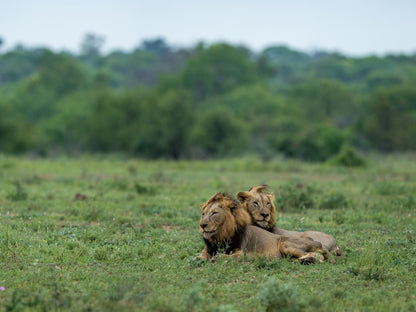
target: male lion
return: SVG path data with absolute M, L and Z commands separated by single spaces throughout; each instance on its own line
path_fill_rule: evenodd
M 248 192 L 239 192 L 237 196 L 243 207 L 251 215 L 251 223 L 270 232 L 290 237 L 301 238 L 309 237 L 315 241 L 320 242 L 325 250 L 332 251 L 337 256 L 342 256 L 343 252 L 337 245 L 335 238 L 325 233 L 317 231 L 307 231 L 303 232 L 291 231 L 277 228 L 276 223 L 276 209 L 273 202 L 274 198 L 274 193 L 264 193 L 268 186 L 266 185 L 256 185 L 258 186 L 251 187 Z
M 309 238 L 301 238 L 289 237 L 273 234 L 266 231 L 255 226 L 250 225 L 251 221 L 250 216 L 245 209 L 243 209 L 239 203 L 229 195 L 224 193 L 217 193 L 208 200 L 205 204 L 201 205 L 202 213 L 199 230 L 205 243 L 205 247 L 199 257 L 201 259 L 214 261 L 217 253 L 219 249 L 223 249 L 226 255 L 235 256 L 239 256 L 245 254 L 250 257 L 257 255 L 263 255 L 270 258 L 281 258 L 289 256 L 298 260 L 303 264 L 308 264 L 316 261 L 316 257 L 315 252 L 321 253 L 326 260 L 327 256 L 327 251 L 323 249 L 321 243 L 314 241 Z

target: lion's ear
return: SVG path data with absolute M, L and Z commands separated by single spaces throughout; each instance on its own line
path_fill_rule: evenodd
M 212 197 L 209 201 L 210 202 L 222 201 L 225 198 L 227 198 L 227 195 L 225 193 L 219 192 L 217 193 L 213 196 Z
M 267 197 L 273 202 L 273 201 L 275 197 L 273 192 L 272 192 L 268 194 L 267 193 Z
M 237 195 L 238 200 L 243 203 L 244 202 L 251 198 L 253 195 L 248 192 L 239 192 Z
M 262 185 L 257 185 L 250 188 L 249 191 L 250 192 L 255 192 L 260 193 L 267 189 L 268 187 L 268 185 L 264 184 L 260 184 Z

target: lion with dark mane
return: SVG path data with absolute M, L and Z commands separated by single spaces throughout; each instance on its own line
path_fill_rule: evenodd
M 229 195 L 224 193 L 217 193 L 201 206 L 202 212 L 200 222 L 199 231 L 204 240 L 205 246 L 199 257 L 201 259 L 214 261 L 219 250 L 223 250 L 225 255 L 237 257 L 243 255 L 250 257 L 257 255 L 261 255 L 270 258 L 281 258 L 290 257 L 299 260 L 302 264 L 307 264 L 315 262 L 317 253 L 322 255 L 325 260 L 327 257 L 327 251 L 323 249 L 321 243 L 315 241 L 309 238 L 299 238 L 273 234 L 251 224 L 251 220 L 250 216 L 240 203 Z
M 248 192 L 239 192 L 237 197 L 245 211 L 247 211 L 251 218 L 251 224 L 276 234 L 287 236 L 293 238 L 304 238 L 308 237 L 322 244 L 324 249 L 332 252 L 337 256 L 343 256 L 343 252 L 337 245 L 335 238 L 328 234 L 317 231 L 308 231 L 300 232 L 281 229 L 276 227 L 276 209 L 273 202 L 274 198 L 274 194 L 264 192 L 269 186 L 262 184 L 250 188 Z

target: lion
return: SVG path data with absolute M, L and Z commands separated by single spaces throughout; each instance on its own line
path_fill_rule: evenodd
M 237 196 L 238 200 L 240 201 L 242 206 L 249 214 L 251 218 L 251 224 L 255 225 L 268 231 L 273 233 L 290 237 L 301 238 L 308 237 L 322 244 L 323 248 L 331 252 L 337 256 L 343 256 L 344 254 L 340 247 L 337 246 L 337 243 L 334 237 L 325 233 L 317 231 L 308 231 L 300 232 L 281 229 L 276 227 L 276 209 L 273 202 L 274 198 L 273 192 L 269 193 L 264 192 L 269 186 L 262 184 L 250 188 L 248 192 L 239 192 Z
M 202 213 L 199 226 L 199 231 L 204 240 L 205 246 L 199 257 L 202 260 L 207 260 L 214 261 L 219 250 L 223 250 L 225 255 L 236 257 L 244 255 L 250 258 L 256 255 L 261 255 L 270 258 L 281 258 L 290 257 L 298 261 L 303 264 L 308 264 L 316 262 L 316 257 L 318 253 L 324 257 L 320 261 L 327 259 L 327 251 L 322 248 L 322 244 L 309 238 L 288 237 L 283 235 L 277 235 L 255 226 L 251 225 L 251 220 L 250 216 L 240 203 L 229 195 L 225 193 L 216 193 L 205 203 L 201 205 Z

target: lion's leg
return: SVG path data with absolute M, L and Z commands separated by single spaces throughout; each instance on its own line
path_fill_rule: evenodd
M 316 262 L 316 258 L 314 254 L 306 252 L 302 249 L 294 246 L 291 244 L 286 243 L 288 242 L 282 242 L 280 247 L 280 251 L 283 256 L 290 256 L 298 260 L 303 264 L 308 264 Z
M 303 264 L 308 264 L 315 263 L 317 259 L 317 254 L 319 254 L 319 261 L 323 261 L 328 258 L 328 251 L 324 249 L 320 243 L 314 241 L 310 242 L 310 241 L 300 243 L 300 242 L 288 240 L 281 242 L 281 247 L 280 247 L 282 255 L 290 255 L 294 258 L 299 260 Z
M 231 254 L 225 254 L 221 256 L 223 257 L 232 258 L 236 258 L 241 256 L 244 255 L 243 251 L 241 250 L 235 250 L 230 253 Z
M 210 260 L 212 259 L 211 255 L 208 254 L 210 253 L 208 253 L 206 248 L 204 248 L 201 252 L 199 256 L 199 259 L 202 260 Z

